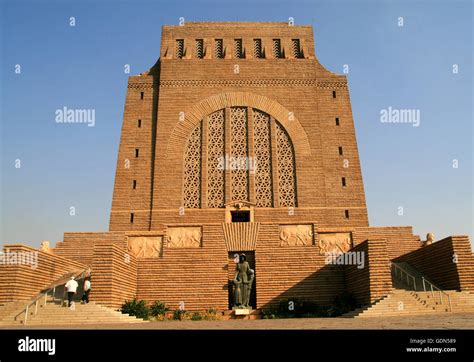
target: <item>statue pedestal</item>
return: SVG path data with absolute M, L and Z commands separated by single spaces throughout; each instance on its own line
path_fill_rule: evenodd
M 246 308 L 238 308 L 234 309 L 234 314 L 237 316 L 245 315 L 249 315 L 251 310 Z

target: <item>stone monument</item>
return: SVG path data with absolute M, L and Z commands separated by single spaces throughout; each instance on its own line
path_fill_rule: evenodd
M 239 257 L 239 261 L 236 267 L 235 277 L 233 281 L 234 285 L 234 303 L 233 308 L 234 310 L 243 309 L 251 309 L 250 302 L 250 296 L 255 273 L 250 267 L 246 259 L 246 256 L 243 252 Z
M 436 246 L 432 235 L 425 240 L 414 234 L 411 226 L 370 226 L 347 76 L 327 70 L 318 60 L 312 26 L 273 22 L 187 22 L 179 25 L 163 25 L 156 63 L 148 71 L 129 77 L 128 81 L 108 232 L 67 232 L 51 253 L 38 253 L 49 262 L 40 262 L 37 270 L 49 279 L 31 273 L 28 280 L 24 266 L 0 265 L 0 303 L 11 300 L 16 294 L 28 299 L 39 292 L 29 287 L 41 280 L 46 288 L 61 274 L 90 266 L 94 273 L 94 301 L 116 307 L 135 296 L 149 303 L 159 300 L 174 308 L 185 302 L 187 311 L 221 310 L 235 309 L 235 314 L 250 314 L 249 306 L 257 310 L 277 308 L 287 298 L 311 301 L 322 306 L 331 306 L 336 298 L 344 292 L 355 293 L 359 304 L 371 303 L 392 292 L 392 276 L 387 266 L 389 262 L 406 262 L 416 269 L 425 271 L 425 277 L 453 289 L 474 290 L 471 246 L 468 236 L 455 236 L 436 241 Z M 365 256 L 368 262 L 362 270 L 349 262 L 345 265 L 328 265 L 326 256 L 352 252 Z M 10 245 L 9 250 L 25 251 L 20 245 Z M 458 263 L 452 263 L 453 249 L 459 257 Z M 17 280 L 15 291 L 10 280 Z

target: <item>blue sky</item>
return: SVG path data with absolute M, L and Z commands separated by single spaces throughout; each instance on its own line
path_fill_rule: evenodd
M 316 53 L 321 63 L 332 72 L 342 73 L 344 64 L 349 64 L 348 78 L 371 225 L 414 225 L 414 232 L 423 236 L 432 231 L 437 239 L 450 235 L 473 235 L 472 94 L 473 76 L 472 1 L 466 1 L 203 1 L 2 1 L 1 6 L 1 90 L 1 209 L 0 242 L 5 243 L 23 243 L 39 247 L 41 240 L 59 241 L 65 231 L 107 231 L 128 73 L 124 73 L 124 64 L 130 64 L 132 74 L 143 72 L 153 65 L 159 56 L 161 25 L 177 24 L 181 16 L 188 21 L 286 21 L 292 16 L 297 24 L 310 24 L 314 26 Z M 63 107 L 95 109 L 96 127 L 79 124 L 56 124 L 55 111 Z M 421 125 L 380 123 L 380 111 L 389 108 L 420 110 Z M 70 16 L 76 19 L 75 27 L 70 26 Z M 403 17 L 404 26 L 398 26 L 398 17 Z M 17 159 L 21 160 L 21 168 L 14 167 Z M 14 71 L 17 64 L 21 66 L 21 74 Z M 75 216 L 70 215 L 70 206 L 75 207 Z M 453 64 L 458 65 L 458 73 L 453 73 Z M 458 168 L 453 168 L 453 160 L 458 160 Z M 403 215 L 398 215 L 399 207 L 403 207 Z

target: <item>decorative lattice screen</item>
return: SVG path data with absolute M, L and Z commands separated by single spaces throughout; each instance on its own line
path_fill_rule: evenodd
M 292 39 L 292 45 L 291 49 L 293 57 L 296 58 L 302 58 L 302 53 L 299 39 Z
M 249 124 L 247 107 L 231 107 L 229 116 L 230 120 L 230 135 L 225 135 L 225 109 L 218 110 L 205 118 L 207 126 L 207 156 L 202 160 L 202 120 L 191 134 L 187 142 L 184 157 L 184 183 L 183 187 L 184 207 L 189 208 L 201 208 L 202 161 L 206 163 L 207 169 L 207 204 L 208 208 L 222 208 L 227 201 L 249 201 L 250 197 L 249 182 L 249 161 L 248 136 L 249 132 L 253 132 L 254 140 L 254 147 L 253 151 L 255 172 L 255 199 L 257 207 L 297 207 L 295 160 L 293 145 L 286 131 L 278 122 L 271 120 L 269 115 L 253 108 L 253 130 L 249 128 Z M 226 178 L 225 167 L 230 167 L 230 200 L 225 199 Z M 225 142 L 230 142 L 229 162 L 225 161 Z M 273 177 L 275 173 L 277 178 L 278 190 L 273 190 Z M 273 205 L 274 191 L 278 191 L 278 205 Z M 272 122 L 275 123 L 276 134 L 272 135 Z M 272 154 L 276 154 L 276 159 L 272 159 Z
M 272 177 L 271 164 L 271 151 L 270 128 L 270 119 L 268 115 L 255 109 L 253 112 L 254 120 L 254 140 L 255 148 L 254 152 L 255 162 L 255 189 L 256 205 L 259 207 L 273 207 Z
M 282 58 L 281 43 L 280 39 L 273 39 L 273 45 L 272 49 L 273 57 L 276 58 Z
M 238 58 L 243 58 L 243 52 L 242 39 L 234 39 L 234 58 L 240 59 Z
M 261 39 L 255 39 L 253 40 L 254 44 L 254 54 L 253 52 L 254 58 L 263 58 L 263 54 L 262 43 Z
M 215 39 L 215 47 L 214 58 L 219 59 L 220 59 L 224 58 L 223 41 L 223 39 Z
M 195 57 L 201 59 L 204 57 L 204 44 L 203 39 L 196 39 L 195 44 Z
M 294 159 L 294 154 L 291 142 L 287 133 L 279 123 L 276 123 L 277 149 L 277 158 L 279 194 L 279 205 L 289 207 L 296 206 L 296 189 Z
M 179 39 L 177 40 L 176 41 L 175 56 L 178 60 L 179 59 L 183 58 L 184 54 L 184 41 L 183 39 Z
M 208 117 L 208 140 L 207 163 L 208 184 L 207 199 L 208 207 L 213 208 L 224 207 L 225 197 L 224 199 L 225 191 L 224 156 L 225 152 L 224 143 L 225 142 L 224 135 L 225 126 L 224 125 L 224 110 L 220 110 L 213 113 Z
M 184 182 L 183 189 L 184 207 L 189 208 L 200 208 L 201 192 L 201 121 L 191 134 L 187 142 L 184 157 Z
M 248 126 L 247 111 L 247 107 L 232 107 L 230 112 L 231 126 L 231 154 L 232 158 L 231 183 L 231 194 L 232 200 L 249 201 L 248 182 L 248 171 L 243 164 L 247 158 L 248 154 L 248 136 L 247 132 Z

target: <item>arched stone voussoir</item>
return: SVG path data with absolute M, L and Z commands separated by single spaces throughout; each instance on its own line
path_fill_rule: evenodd
M 244 106 L 251 107 L 267 113 L 278 121 L 287 131 L 292 141 L 295 151 L 298 156 L 307 156 L 311 155 L 311 149 L 307 135 L 297 118 L 295 112 L 286 108 L 276 101 L 261 95 L 247 92 L 227 92 L 211 96 L 192 106 L 185 112 L 185 116 L 183 121 L 177 123 L 171 134 L 167 148 L 167 155 L 174 151 L 182 155 L 187 139 L 193 130 L 204 117 L 225 107 Z

